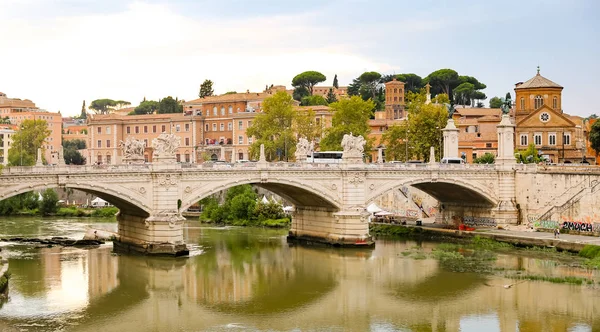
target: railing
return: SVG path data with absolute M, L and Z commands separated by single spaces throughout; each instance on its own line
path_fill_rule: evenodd
M 584 178 L 584 180 L 573 186 L 569 188 L 564 192 L 556 197 L 547 205 L 551 206 L 542 214 L 538 218 L 538 220 L 546 220 L 550 219 L 553 214 L 562 212 L 568 207 L 572 206 L 575 202 L 579 200 L 587 190 L 591 190 L 592 188 L 584 184 L 589 180 Z M 563 203 L 559 205 L 555 202 L 560 198 L 562 198 L 566 195 L 571 197 Z M 593 188 L 599 187 L 597 183 Z M 578 191 L 573 194 L 571 192 L 573 191 Z

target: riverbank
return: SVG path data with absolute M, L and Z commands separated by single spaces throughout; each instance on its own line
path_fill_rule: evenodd
M 199 219 L 202 224 L 214 225 L 225 226 L 230 226 L 253 227 L 278 228 L 290 228 L 291 224 L 291 220 L 287 218 L 283 218 L 279 219 L 253 220 L 227 220 L 223 222 L 214 222 L 209 220 L 205 220 Z
M 37 216 L 52 217 L 63 217 L 104 218 L 111 218 L 115 216 L 119 212 L 118 208 L 114 207 L 106 207 L 102 208 L 86 209 L 85 209 L 72 206 L 68 207 L 59 207 L 56 213 L 52 213 L 48 215 L 44 215 L 37 209 L 25 209 L 13 212 L 13 213 L 2 215 L 4 217 L 16 216 L 19 217 L 33 217 Z

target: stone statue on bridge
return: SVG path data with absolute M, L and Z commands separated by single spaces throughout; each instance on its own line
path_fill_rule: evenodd
M 307 139 L 302 137 L 297 142 L 295 155 L 296 161 L 301 162 L 306 160 L 308 155 L 314 150 L 314 143 L 312 142 L 309 143 Z
M 144 162 L 144 158 L 145 142 L 141 140 L 136 139 L 130 136 L 128 136 L 125 142 L 121 141 L 120 140 L 120 144 L 119 144 L 123 151 L 124 161 L 127 163 L 139 163 Z
M 512 101 L 509 94 L 508 93 L 506 99 L 504 102 L 501 107 L 502 111 L 502 114 L 509 114 L 510 110 L 512 107 Z
M 363 136 L 353 136 L 351 132 L 350 134 L 344 134 L 341 144 L 343 149 L 343 159 L 349 162 L 362 162 L 363 154 L 366 141 Z
M 157 161 L 170 162 L 175 162 L 175 153 L 177 149 L 180 145 L 180 138 L 173 134 L 168 134 L 164 132 L 156 138 L 152 140 L 152 146 L 154 150 L 154 155 Z

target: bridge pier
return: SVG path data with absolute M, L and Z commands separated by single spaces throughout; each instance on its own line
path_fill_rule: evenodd
M 293 216 L 291 228 L 289 232 L 288 239 L 293 240 L 316 242 L 338 246 L 370 246 L 374 244 L 369 232 L 367 217 L 363 211 L 341 211 L 337 212 L 323 208 L 317 207 L 296 207 L 296 211 Z
M 117 240 L 113 242 L 114 250 L 118 252 L 134 253 L 146 255 L 155 255 L 180 256 L 189 254 L 187 247 L 183 240 L 183 218 L 177 215 L 163 216 L 151 216 L 147 218 L 123 214 L 119 214 L 118 218 L 118 231 L 119 235 Z

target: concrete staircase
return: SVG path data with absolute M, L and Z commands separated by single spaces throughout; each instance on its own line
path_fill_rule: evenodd
M 538 221 L 548 220 L 552 220 L 552 216 L 556 214 L 560 214 L 571 207 L 583 197 L 586 195 L 593 194 L 600 190 L 600 181 L 593 183 L 591 183 L 588 187 L 587 182 L 589 180 L 585 180 L 580 183 L 568 189 L 567 191 L 553 199 L 551 203 L 544 213 L 538 217 Z

